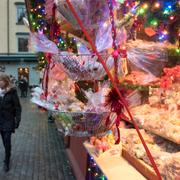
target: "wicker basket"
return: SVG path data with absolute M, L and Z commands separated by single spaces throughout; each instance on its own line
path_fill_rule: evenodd
M 97 136 L 101 136 L 105 134 L 112 126 L 115 120 L 115 117 L 113 113 L 107 112 L 97 113 L 93 112 L 55 112 L 54 115 L 56 122 L 58 126 L 58 130 L 64 134 L 66 135 L 73 136 L 84 137 Z M 109 116 L 110 116 L 110 124 L 109 122 L 107 126 L 106 124 L 106 121 Z

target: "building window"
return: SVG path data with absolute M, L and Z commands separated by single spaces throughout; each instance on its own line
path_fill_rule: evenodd
M 28 52 L 29 51 L 28 48 L 28 41 L 29 35 L 17 35 L 17 42 L 18 48 L 18 52 Z M 22 33 L 17 33 L 20 34 Z
M 23 24 L 23 17 L 27 16 L 26 15 L 26 10 L 25 5 L 22 4 L 18 5 L 20 4 L 16 5 L 17 9 L 17 24 Z

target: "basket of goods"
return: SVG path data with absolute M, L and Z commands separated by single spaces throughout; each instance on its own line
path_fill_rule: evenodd
M 100 136 L 104 135 L 112 126 L 114 122 L 115 118 L 114 114 L 112 114 L 109 112 L 103 112 L 99 113 L 95 112 L 55 112 L 54 115 L 56 122 L 58 126 L 58 130 L 64 134 L 66 135 L 75 136 L 81 136 L 79 137 L 87 136 L 91 136 L 95 135 Z M 111 121 L 111 123 L 106 124 L 107 119 L 108 117 Z

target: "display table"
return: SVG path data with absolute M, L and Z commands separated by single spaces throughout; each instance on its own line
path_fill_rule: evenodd
M 94 150 L 93 146 L 86 142 L 85 141 L 84 146 L 91 157 L 93 157 L 95 162 L 104 174 L 108 179 L 109 180 L 121 179 L 132 180 L 143 180 L 147 179 L 132 166 L 122 157 L 120 155 L 115 155 L 111 156 L 107 154 L 103 155 L 103 154 L 99 157 L 98 157 L 94 154 Z

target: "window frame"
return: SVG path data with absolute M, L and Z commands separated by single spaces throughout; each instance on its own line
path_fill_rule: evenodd
M 16 24 L 19 25 L 24 25 L 23 18 L 21 19 L 23 20 L 19 21 L 20 15 L 21 17 L 21 12 L 19 11 L 23 11 L 24 12 L 24 16 L 23 17 L 26 17 L 26 12 L 27 14 L 26 9 L 25 3 L 15 3 L 16 7 Z
M 27 41 L 29 40 L 29 33 L 16 33 L 17 43 L 17 53 L 30 53 L 28 46 L 28 42 L 27 45 L 27 47 L 28 51 L 19 51 L 19 38 L 23 38 L 28 40 Z

